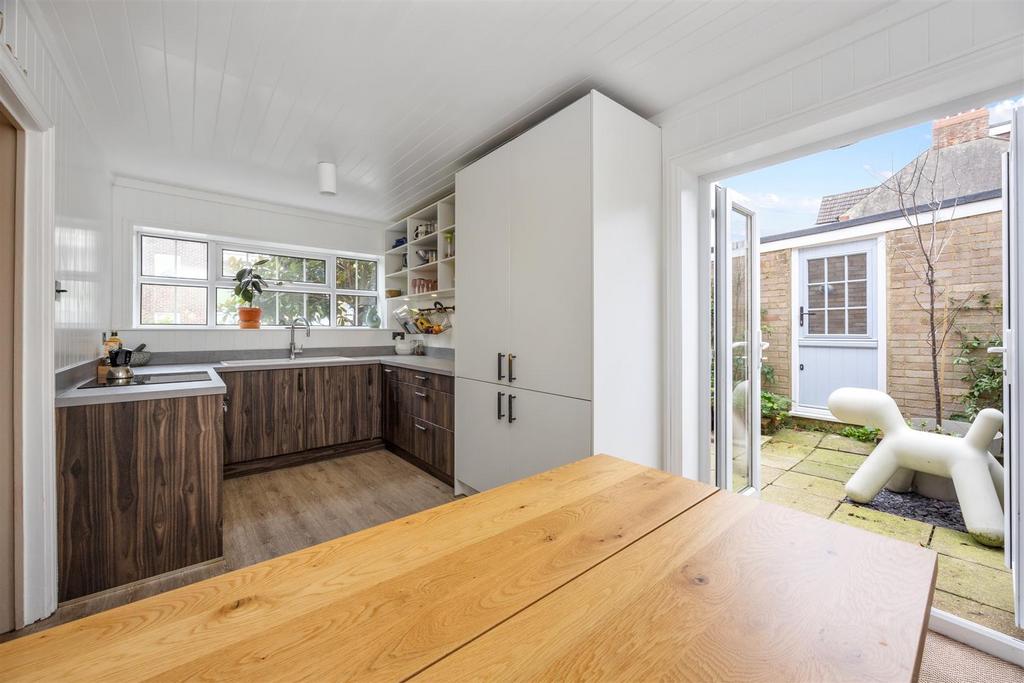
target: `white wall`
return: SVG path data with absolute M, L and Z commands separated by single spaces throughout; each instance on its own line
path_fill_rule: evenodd
M 995 2 L 896 3 L 875 14 L 727 82 L 653 118 L 662 126 L 670 254 L 669 297 L 680 303 L 667 309 L 670 347 L 666 365 L 669 375 L 666 409 L 673 426 L 669 430 L 668 461 L 671 471 L 697 472 L 697 457 L 708 445 L 701 429 L 694 429 L 707 407 L 701 404 L 708 391 L 706 372 L 707 358 L 701 354 L 708 337 L 706 317 L 708 296 L 707 259 L 709 209 L 699 179 L 713 180 L 851 142 L 1024 91 L 1024 3 L 1014 0 Z
M 96 145 L 76 107 L 69 86 L 60 76 L 54 56 L 46 47 L 30 8 L 21 0 L 0 0 L 0 8 L 5 18 L 1 44 L 10 46 L 30 88 L 55 126 L 55 200 L 54 261 L 55 275 L 70 292 L 61 296 L 55 307 L 54 357 L 57 369 L 95 357 L 96 339 L 109 321 L 109 261 L 107 257 L 110 233 L 109 169 L 103 151 Z
M 384 226 L 378 223 L 267 203 L 226 195 L 135 179 L 117 177 L 113 183 L 114 265 L 114 295 L 112 299 L 112 324 L 129 347 L 144 342 L 154 351 L 223 350 L 257 348 L 286 348 L 289 334 L 286 330 L 243 331 L 235 329 L 197 330 L 132 330 L 132 232 L 135 225 L 176 229 L 220 236 L 279 243 L 294 246 L 305 246 L 379 254 L 384 250 Z M 308 347 L 387 345 L 391 343 L 390 331 L 335 329 L 314 329 L 310 338 L 300 340 Z

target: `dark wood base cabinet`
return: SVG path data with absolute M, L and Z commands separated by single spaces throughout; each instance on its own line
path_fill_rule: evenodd
M 221 480 L 223 449 L 222 395 L 203 396 L 69 407 L 56 410 L 58 522 L 59 601 L 65 601 L 210 560 L 222 556 Z
M 452 377 L 398 368 L 384 367 L 384 440 L 389 449 L 448 484 L 453 484 L 454 462 L 454 381 Z

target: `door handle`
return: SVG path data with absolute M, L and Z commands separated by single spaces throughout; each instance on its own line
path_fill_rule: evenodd
M 303 393 L 304 389 L 304 372 L 300 371 L 298 374 L 298 391 Z
M 502 364 L 505 354 L 501 353 L 497 353 L 497 379 L 500 380 L 504 379 Z
M 516 397 L 515 395 L 509 394 L 508 399 L 508 421 L 510 424 L 516 421 L 517 419 L 514 415 L 514 401 Z
M 799 326 L 802 327 L 804 326 L 804 318 L 818 314 L 812 311 L 806 311 L 804 306 L 800 306 L 799 311 Z
M 502 412 L 502 401 L 505 394 L 504 392 L 497 392 L 497 418 L 500 422 L 506 415 Z
M 510 382 L 515 381 L 514 368 L 513 363 L 516 358 L 516 356 L 512 354 L 508 354 L 508 378 Z

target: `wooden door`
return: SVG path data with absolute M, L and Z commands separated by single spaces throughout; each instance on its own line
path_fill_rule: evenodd
M 456 189 L 458 200 L 458 255 L 456 277 L 459 301 L 459 352 L 455 360 L 456 376 L 491 382 L 503 381 L 507 375 L 504 362 L 497 354 L 507 354 L 509 341 L 509 148 L 504 146 L 456 174 Z
M 457 478 L 477 491 L 483 491 L 509 482 L 509 425 L 507 421 L 506 404 L 509 387 L 497 384 L 457 378 L 456 385 L 455 473 Z
M 592 393 L 592 326 L 606 318 L 611 325 L 627 324 L 618 319 L 628 316 L 628 311 L 595 312 L 592 291 L 592 184 L 590 98 L 588 97 L 559 112 L 511 143 L 510 266 L 510 296 L 511 328 L 508 352 L 516 357 L 512 363 L 512 386 L 590 400 Z M 459 280 L 459 358 L 464 354 L 463 331 L 467 318 L 462 292 L 473 287 Z M 650 278 L 652 273 L 622 273 L 622 286 L 628 286 L 629 278 Z M 464 196 L 459 193 L 460 213 Z M 464 232 L 459 232 L 461 250 Z
M 225 372 L 220 375 L 227 386 L 225 420 L 225 463 L 231 464 L 305 450 L 305 408 L 304 393 L 305 369 L 282 369 L 253 371 Z
M 380 365 L 368 365 L 310 367 L 305 369 L 306 377 L 305 406 L 306 422 L 306 449 L 310 449 L 378 438 L 381 434 L 381 396 Z
M 592 455 L 591 402 L 582 400 L 512 388 L 508 412 L 511 420 L 510 433 L 510 448 L 508 481 L 514 481 Z M 622 457 L 629 458 L 631 454 L 623 452 Z

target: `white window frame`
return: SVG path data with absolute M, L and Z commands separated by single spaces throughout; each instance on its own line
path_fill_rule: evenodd
M 337 324 L 337 297 L 348 295 L 376 298 L 378 311 L 383 310 L 383 255 L 313 248 L 298 249 L 280 244 L 236 239 L 137 224 L 132 228 L 132 326 L 137 329 L 192 330 L 238 330 L 237 324 L 217 324 L 217 289 L 234 288 L 234 281 L 222 273 L 223 251 L 240 251 L 310 259 L 325 260 L 325 284 L 305 283 L 275 283 L 264 291 L 328 294 L 330 301 L 329 325 L 314 326 L 318 329 L 358 330 L 373 329 L 365 326 L 342 326 Z M 165 325 L 142 324 L 141 319 L 141 288 L 143 284 L 159 284 L 203 287 L 207 289 L 206 325 L 177 324 Z M 141 246 L 143 236 L 201 242 L 207 244 L 207 279 L 202 279 L 143 276 L 141 272 Z M 337 258 L 372 261 L 376 263 L 377 279 L 375 291 L 344 289 L 337 289 Z M 284 325 L 264 325 L 260 329 L 272 330 L 287 329 Z

